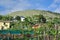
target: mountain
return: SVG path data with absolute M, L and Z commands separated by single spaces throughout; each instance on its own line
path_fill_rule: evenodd
M 41 14 L 45 16 L 46 17 L 60 17 L 60 14 L 58 13 L 53 12 L 49 11 L 41 10 L 27 10 L 23 11 L 18 11 L 7 14 L 7 15 L 12 16 L 18 16 L 16 15 L 21 16 L 31 16 Z

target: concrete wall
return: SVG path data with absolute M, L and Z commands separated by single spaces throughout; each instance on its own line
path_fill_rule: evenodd
M 0 22 L 0 30 L 3 30 L 1 29 L 5 30 L 9 28 L 10 28 L 10 22 Z

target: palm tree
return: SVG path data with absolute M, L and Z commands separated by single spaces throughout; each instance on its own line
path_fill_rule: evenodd
M 56 16 L 53 20 L 53 21 L 55 25 L 55 29 L 57 30 L 56 39 L 58 40 L 57 35 L 58 37 L 58 30 L 59 32 L 58 27 L 60 23 L 59 19 L 60 21 L 60 18 L 56 18 Z
M 54 23 L 50 22 L 48 24 L 48 31 L 47 32 L 49 36 L 49 40 L 50 40 L 50 36 L 54 36 L 55 37 L 54 40 L 56 40 L 56 37 L 57 31 L 54 27 Z
M 39 36 L 40 40 L 44 40 L 43 36 L 44 32 L 43 34 L 44 30 L 44 27 L 41 27 L 37 30 L 39 30 Z
M 46 32 L 47 36 L 47 39 L 50 40 L 50 37 L 49 32 L 52 27 L 53 29 L 53 25 L 52 22 L 47 22 L 49 23 L 45 23 L 47 24 L 47 28 Z
M 49 31 L 49 35 L 54 36 L 54 40 L 56 40 L 56 35 L 57 31 L 54 29 L 50 29 Z
M 39 27 L 41 28 L 34 29 L 34 33 L 38 38 L 38 40 L 43 40 L 43 35 L 44 27 Z

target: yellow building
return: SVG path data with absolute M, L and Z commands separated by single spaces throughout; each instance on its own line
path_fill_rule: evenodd
M 0 21 L 0 30 L 8 30 L 6 29 L 10 28 L 10 22 L 12 21 Z

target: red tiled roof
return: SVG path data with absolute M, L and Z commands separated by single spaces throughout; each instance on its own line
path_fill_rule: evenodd
M 33 28 L 39 28 L 39 25 L 37 24 L 32 27 Z

